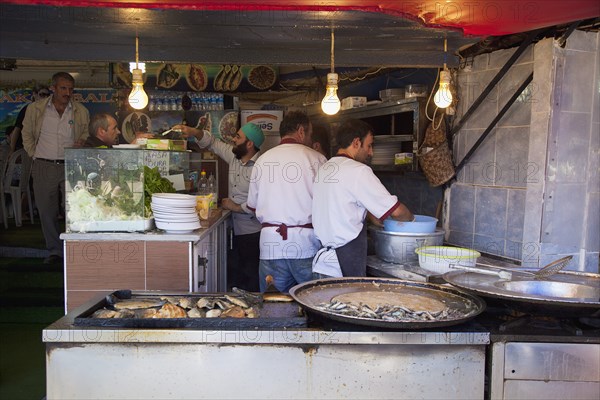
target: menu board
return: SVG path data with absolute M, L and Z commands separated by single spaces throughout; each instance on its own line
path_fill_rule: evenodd
M 218 92 L 252 92 L 270 90 L 276 87 L 279 75 L 278 67 L 263 65 L 237 65 L 231 64 L 215 65 L 160 63 L 145 63 L 144 86 L 146 90 L 194 91 L 199 92 L 207 91 Z M 119 88 L 131 87 L 132 76 L 127 63 L 110 63 L 112 85 Z

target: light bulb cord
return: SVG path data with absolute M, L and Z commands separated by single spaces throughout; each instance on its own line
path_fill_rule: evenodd
M 332 27 L 331 32 L 331 73 L 334 73 L 334 31 Z
M 443 67 L 444 65 L 444 70 L 448 69 L 447 68 L 447 38 L 444 38 L 444 62 Z
M 139 50 L 139 40 L 137 34 L 136 37 L 136 54 L 135 52 L 136 60 L 136 69 L 138 69 Z

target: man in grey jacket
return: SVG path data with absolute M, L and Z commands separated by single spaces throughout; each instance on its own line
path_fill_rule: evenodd
M 50 89 L 54 93 L 48 98 L 39 100 L 33 103 L 27 108 L 22 128 L 23 145 L 29 156 L 33 158 L 32 172 L 34 193 L 49 256 L 44 260 L 44 264 L 53 264 L 62 262 L 63 248 L 60 238 L 59 211 L 59 202 L 62 194 L 63 206 L 65 197 L 65 170 L 64 151 L 65 147 L 81 147 L 89 135 L 89 112 L 82 104 L 72 101 L 75 79 L 67 72 L 59 72 L 53 75 Z

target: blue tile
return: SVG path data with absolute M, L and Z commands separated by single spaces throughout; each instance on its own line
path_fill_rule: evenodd
M 496 141 L 496 129 L 493 129 L 484 140 L 480 144 L 464 166 L 462 172 L 464 173 L 463 177 L 465 182 L 483 185 L 493 185 L 495 180 L 496 162 L 495 164 Z M 477 140 L 481 137 L 483 130 L 472 130 L 467 132 L 466 148 L 466 152 L 470 151 L 473 147 Z
M 507 189 L 489 188 L 479 187 L 476 192 L 475 223 L 475 233 L 500 239 L 504 239 L 506 235 L 507 192 Z
M 586 223 L 587 228 L 586 248 L 587 251 L 598 252 L 600 251 L 600 193 L 588 193 L 588 211 Z
M 570 245 L 551 243 L 541 243 L 541 254 L 566 254 L 577 253 L 579 250 L 579 246 L 574 245 Z
M 477 250 L 482 253 L 500 256 L 504 256 L 505 252 L 505 243 L 504 239 L 500 238 L 482 235 L 475 234 L 473 248 Z
M 510 128 L 500 128 L 496 130 L 496 167 L 494 184 L 502 186 L 516 187 L 525 188 L 527 183 L 528 166 L 527 162 L 528 158 L 529 142 L 529 127 L 514 127 Z
M 505 242 L 505 247 L 503 256 L 509 258 L 520 261 L 522 258 L 523 243 L 515 241 L 507 240 Z
M 583 272 L 593 273 L 597 274 L 600 273 L 599 264 L 600 261 L 598 252 L 592 253 L 588 252 L 587 254 L 586 252 L 586 257 L 584 265 L 584 270 Z
M 586 32 L 575 30 L 569 37 L 567 41 L 566 48 L 569 50 L 575 50 L 591 52 L 596 52 L 596 47 L 597 39 L 598 35 L 591 32 Z
M 581 112 L 590 110 L 590 101 L 593 97 L 595 88 L 590 84 L 594 76 L 595 58 L 595 53 L 591 52 L 573 51 L 567 51 L 567 55 L 564 62 L 563 78 L 561 84 L 560 109 L 563 111 L 576 111 Z
M 425 179 L 416 179 L 402 175 L 392 175 L 379 173 L 378 176 L 386 188 L 392 194 L 397 196 L 399 201 L 406 205 L 413 213 L 418 214 L 435 216 L 438 204 L 442 199 L 444 190 L 440 187 L 431 187 Z
M 589 161 L 587 170 L 588 172 L 588 192 L 592 192 L 596 193 L 600 192 L 600 123 L 592 123 L 592 134 L 590 143 L 589 156 Z
M 539 260 L 541 252 L 541 247 L 540 243 L 534 242 L 523 242 L 521 249 L 521 261 L 523 266 L 528 267 L 537 267 L 539 264 Z
M 588 158 L 590 150 L 590 141 L 591 115 L 588 113 L 581 113 L 561 112 L 559 116 L 558 126 L 556 130 L 557 151 L 556 158 L 556 182 L 581 183 L 586 182 L 587 176 Z
M 475 57 L 474 56 L 472 68 L 473 72 L 486 70 L 489 68 L 490 62 L 489 58 L 489 54 L 483 54 Z
M 458 231 L 472 233 L 473 229 L 475 204 L 475 188 L 472 186 L 460 184 L 454 184 L 451 188 L 449 222 L 449 229 Z
M 541 100 L 536 98 L 536 89 L 531 83 L 521 94 L 498 123 L 499 127 L 512 126 L 529 126 L 531 122 L 531 110 L 532 102 Z M 511 68 L 499 83 L 500 92 L 499 97 L 499 110 L 505 106 L 510 98 L 514 95 L 516 91 L 533 70 L 533 62 L 529 63 L 516 65 Z
M 443 189 L 439 187 L 428 187 L 428 190 L 424 190 L 421 197 L 422 201 L 420 209 L 420 213 L 424 215 L 435 216 L 437 211 L 438 205 L 443 199 Z
M 558 243 L 564 246 L 571 246 L 575 248 L 581 248 L 584 244 L 583 240 L 585 222 L 586 184 L 556 184 L 552 190 L 552 185 L 547 185 L 547 190 L 544 206 L 544 211 L 542 231 L 543 242 L 552 243 Z
M 467 129 L 483 129 L 487 128 L 498 112 L 498 101 L 499 91 L 497 86 L 495 86 L 481 103 L 464 126 Z M 473 73 L 471 84 L 468 90 L 471 92 L 470 97 L 472 101 L 476 100 L 496 74 L 497 74 L 498 70 L 488 70 L 486 71 Z
M 506 239 L 513 241 L 522 242 L 523 238 L 523 227 L 525 216 L 525 212 L 526 190 L 508 190 L 508 205 L 507 222 Z
M 448 237 L 447 244 L 451 244 L 460 247 L 473 248 L 473 233 L 462 232 L 458 231 L 450 230 Z

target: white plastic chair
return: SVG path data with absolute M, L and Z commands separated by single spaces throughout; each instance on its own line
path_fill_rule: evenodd
M 11 198 L 16 226 L 18 227 L 22 226 L 21 194 L 26 193 L 30 212 L 30 219 L 32 224 L 34 223 L 32 198 L 29 183 L 31 173 L 32 159 L 29 157 L 24 149 L 18 149 L 9 156 L 7 167 L 4 174 L 3 183 L 3 198 L 7 193 Z M 19 164 L 21 169 L 17 184 L 13 184 L 13 176 Z M 3 215 L 9 214 L 5 206 L 4 199 L 2 199 Z

